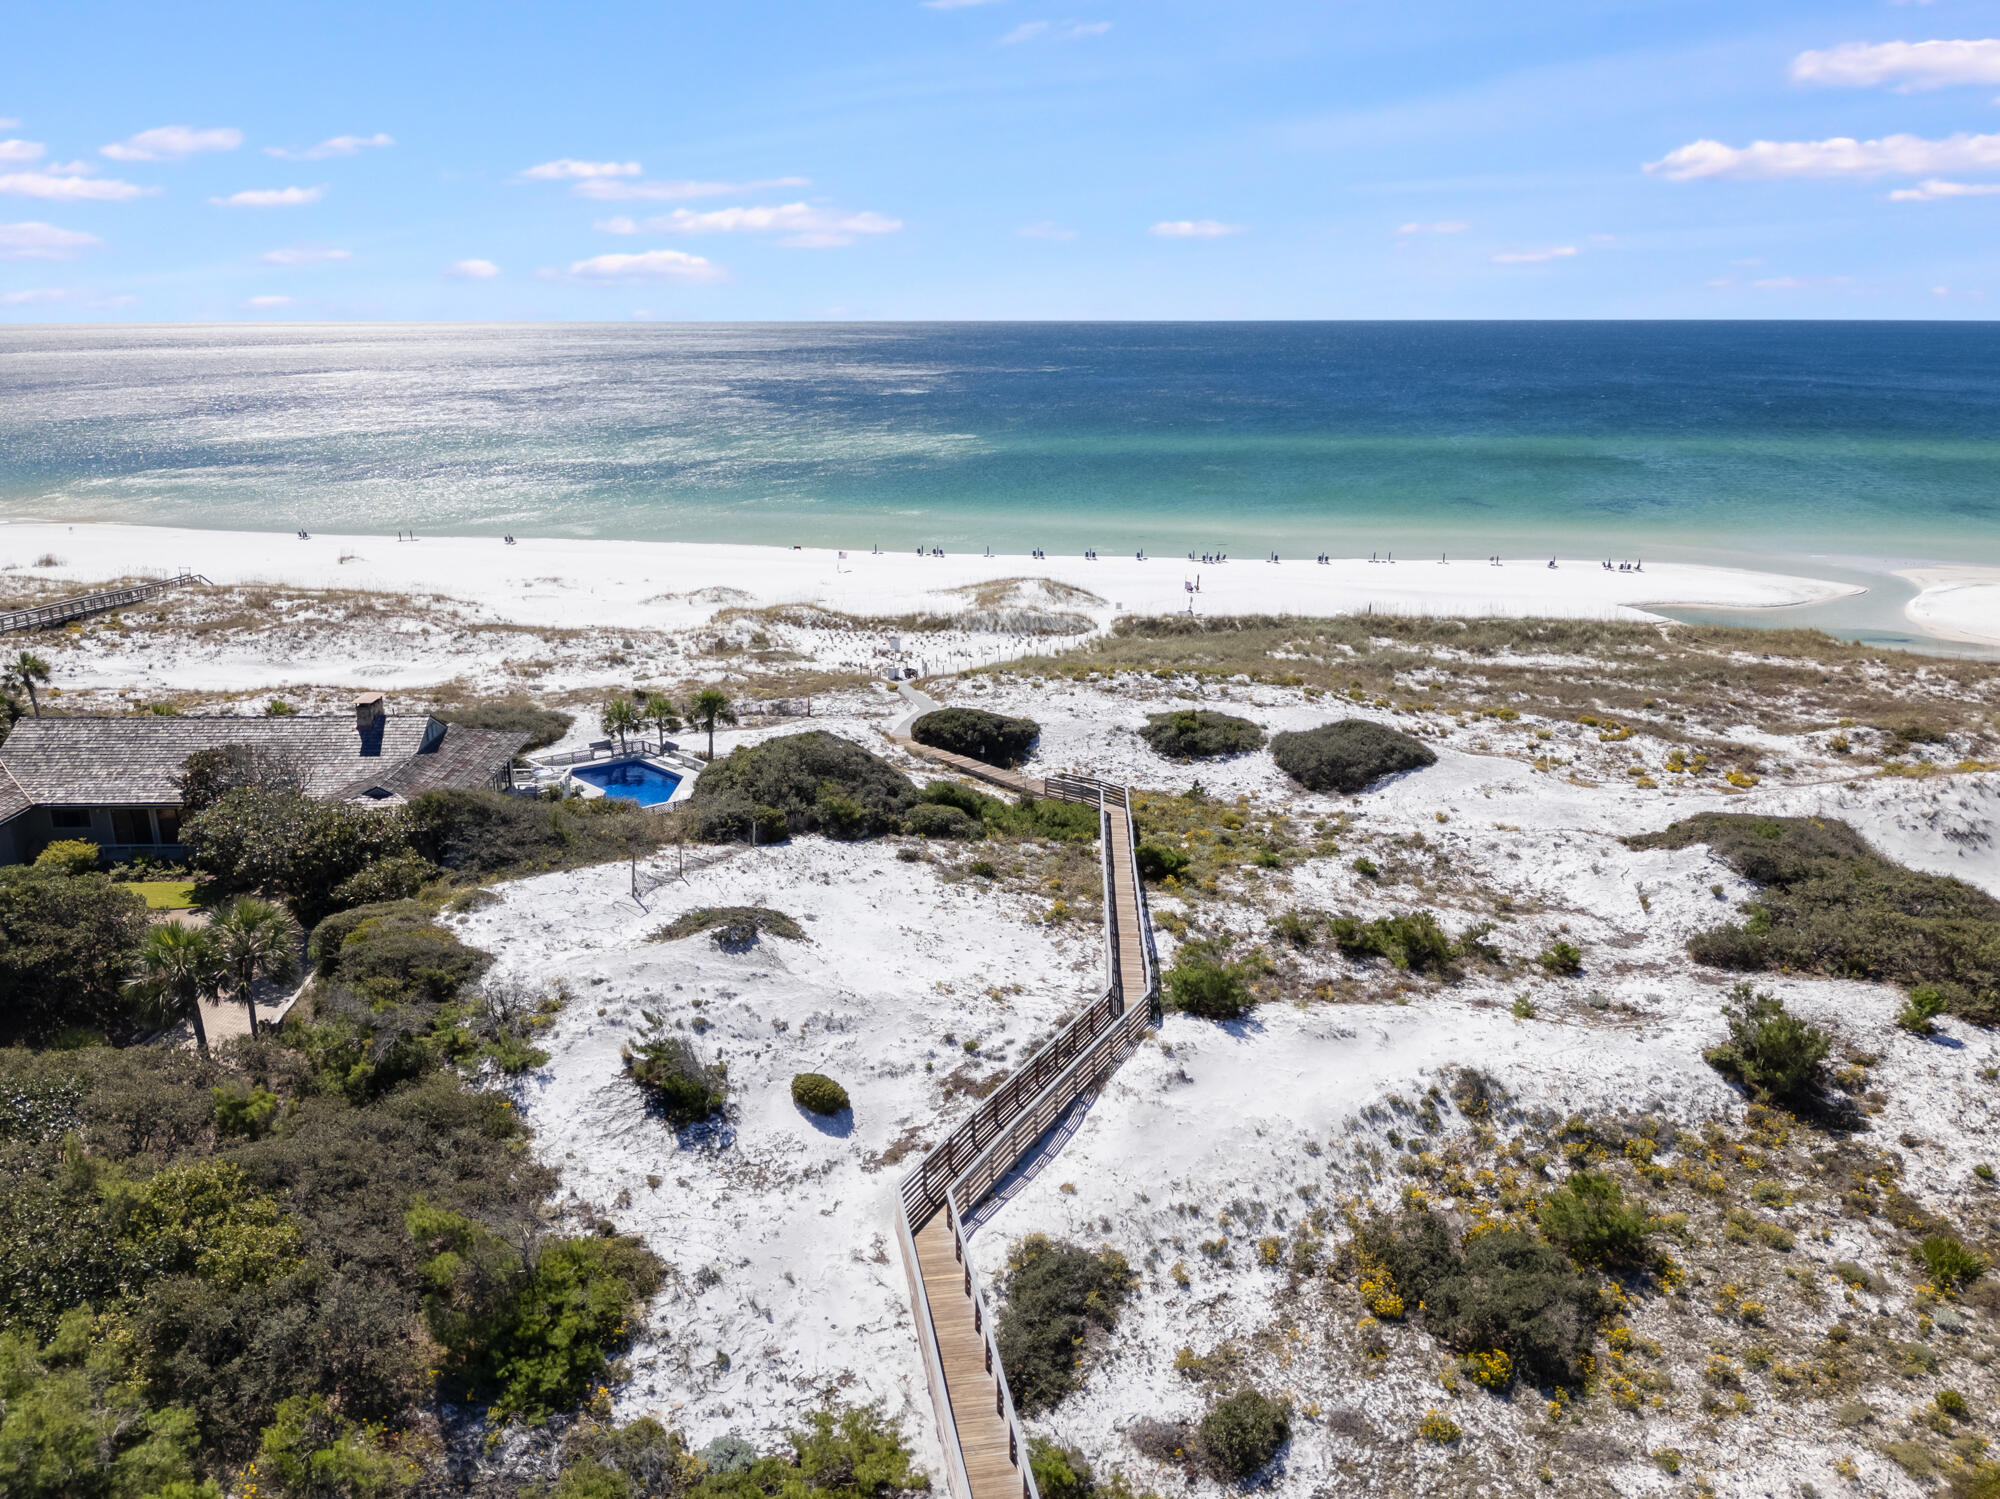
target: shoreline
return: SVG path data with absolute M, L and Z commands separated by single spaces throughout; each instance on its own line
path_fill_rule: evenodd
M 1904 615 L 1918 630 L 1945 640 L 1988 646 L 2000 646 L 2000 567 L 1967 565 L 1953 567 L 1900 570 L 1894 575 L 1917 586 L 1919 593 L 1905 606 Z
M 1519 558 L 1457 561 L 1287 558 L 1276 564 L 1255 557 L 1208 565 L 1181 557 L 945 556 L 740 544 L 629 541 L 448 536 L 400 541 L 388 536 L 214 531 L 95 522 L 0 521 L 0 571 L 81 584 L 187 569 L 224 586 L 272 586 L 447 595 L 474 605 L 492 620 L 548 627 L 684 627 L 728 607 L 813 605 L 859 616 L 952 613 L 1019 599 L 981 598 L 1003 583 L 1043 582 L 1037 605 L 1087 616 L 1101 629 L 1119 614 L 1301 615 L 1383 614 L 1657 620 L 1652 608 L 1787 609 L 1860 596 L 1862 586 L 1782 573 L 1687 563 L 1656 563 L 1643 572 L 1606 571 L 1596 559 Z M 51 554 L 59 565 L 35 565 Z

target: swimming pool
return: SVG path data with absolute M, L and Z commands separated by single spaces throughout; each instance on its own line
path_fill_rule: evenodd
M 605 795 L 631 801 L 643 806 L 655 806 L 669 801 L 683 778 L 649 760 L 636 758 L 608 763 L 578 766 L 570 772 L 574 778 L 600 788 Z

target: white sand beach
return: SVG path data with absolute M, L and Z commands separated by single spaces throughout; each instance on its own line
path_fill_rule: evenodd
M 1896 575 L 1916 585 L 1920 591 L 1905 607 L 1905 615 L 1915 627 L 1938 638 L 1981 644 L 2000 644 L 2000 568 L 1965 566 L 1960 567 L 1899 571 Z
M 391 536 L 239 532 L 17 521 L 0 523 L 0 568 L 86 584 L 123 576 L 193 571 L 223 585 L 255 584 L 445 594 L 473 605 L 490 621 L 537 626 L 677 628 L 708 618 L 718 607 L 810 603 L 864 616 L 951 611 L 969 607 L 978 585 L 1013 579 L 1048 579 L 1088 593 L 1068 605 L 1102 624 L 1120 613 L 1333 615 L 1366 612 L 1426 615 L 1645 619 L 1651 606 L 1748 609 L 1810 605 L 1866 591 L 1852 585 L 1799 576 L 1689 564 L 1648 564 L 1643 572 L 1608 571 L 1595 559 L 1507 558 L 1496 566 L 1481 558 L 1402 558 L 1390 561 L 1234 558 L 1213 566 L 1170 557 L 923 556 L 767 546 L 529 538 L 442 537 L 400 541 Z

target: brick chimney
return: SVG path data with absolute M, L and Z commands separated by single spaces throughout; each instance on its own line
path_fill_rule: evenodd
M 381 692 L 359 695 L 355 701 L 355 708 L 357 729 L 364 734 L 373 731 L 380 732 L 386 716 L 385 698 Z

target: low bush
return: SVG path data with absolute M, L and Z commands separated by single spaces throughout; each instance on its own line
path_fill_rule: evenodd
M 966 708 L 945 708 L 921 715 L 910 725 L 910 737 L 918 743 L 1000 767 L 1014 767 L 1029 757 L 1041 728 L 1033 720 Z
M 512 878 L 649 855 L 658 849 L 674 831 L 671 820 L 617 797 L 578 798 L 557 802 L 540 802 L 496 791 L 445 790 L 424 793 L 413 800 L 406 812 L 409 846 L 424 858 L 455 875 L 477 879 Z
M 1211 710 L 1182 710 L 1149 716 L 1139 735 L 1155 752 L 1172 759 L 1211 758 L 1254 751 L 1264 745 L 1264 733 L 1255 723 L 1243 718 Z
M 517 698 L 479 703 L 436 713 L 441 721 L 474 729 L 523 735 L 527 736 L 524 750 L 535 750 L 555 743 L 567 733 L 574 721 L 571 715 Z
M 1704 1053 L 1711 1066 L 1740 1083 L 1760 1101 L 1780 1103 L 1796 1109 L 1812 1105 L 1825 1089 L 1825 1062 L 1832 1044 L 1826 1032 L 1789 1014 L 1781 1001 L 1769 993 L 1755 992 L 1748 980 L 1734 985 L 1724 1013 L 1729 1032 L 1724 1042 Z
M 1435 752 L 1418 740 L 1395 729 L 1358 719 L 1346 719 L 1311 730 L 1277 734 L 1271 741 L 1271 753 L 1279 768 L 1308 790 L 1354 795 L 1390 775 L 1435 764 Z
M 1164 1002 L 1168 1007 L 1210 1020 L 1233 1020 L 1247 1013 L 1256 1002 L 1251 983 L 1263 969 L 1253 960 L 1227 960 L 1214 944 L 1198 940 L 1184 943 L 1177 952 L 1174 964 L 1163 974 Z
M 805 1429 L 789 1432 L 785 1451 L 756 1458 L 740 1438 L 718 1439 L 729 1444 L 725 1456 L 713 1442 L 696 1458 L 681 1435 L 647 1416 L 620 1428 L 589 1422 L 574 1426 L 563 1441 L 563 1467 L 551 1499 L 791 1499 L 907 1499 L 930 1490 L 897 1424 L 885 1418 L 878 1405 L 856 1408 L 832 1405 L 809 1414 Z
M 1553 941 L 1538 954 L 1536 963 L 1552 976 L 1567 977 L 1581 973 L 1583 966 L 1583 954 L 1580 947 L 1566 940 L 1558 939 Z
M 1029 1439 L 1030 1466 L 1040 1499 L 1093 1499 L 1097 1487 L 1092 1470 L 1080 1452 L 1048 1438 L 1037 1436 Z
M 435 924 L 417 903 L 400 901 L 358 908 L 322 922 L 308 948 L 321 972 L 377 1005 L 404 1004 L 420 1001 L 441 1005 L 491 965 L 491 956 L 465 945 L 454 932 Z
M 759 745 L 738 747 L 723 759 L 712 763 L 699 778 L 690 804 L 699 836 L 715 839 L 720 830 L 703 820 L 717 813 L 746 823 L 753 809 L 769 807 L 782 813 L 791 832 L 821 832 L 834 838 L 860 838 L 897 830 L 907 809 L 918 799 L 915 786 L 897 770 L 850 740 L 818 730 L 771 739 Z
M 761 934 L 796 941 L 808 940 L 802 925 L 785 913 L 763 907 L 701 907 L 682 913 L 650 935 L 646 940 L 656 942 L 680 940 L 706 932 L 714 933 L 717 945 L 726 947 L 747 945 Z
M 1424 973 L 1442 973 L 1450 968 L 1459 950 L 1431 912 L 1419 911 L 1363 922 L 1351 916 L 1335 917 L 1330 925 L 1331 936 L 1342 953 L 1350 958 L 1381 957 L 1396 969 Z
M 1111 1248 L 1096 1252 L 1037 1234 L 1022 1239 L 1010 1256 L 1003 1284 L 1005 1303 L 996 1318 L 996 1346 L 1018 1409 L 1032 1416 L 1053 1408 L 1078 1385 L 1079 1370 L 1090 1352 L 1089 1343 L 1110 1333 L 1135 1280 L 1123 1256 Z
M 1580 1261 L 1597 1264 L 1636 1264 L 1645 1260 L 1649 1219 L 1643 1208 L 1626 1203 L 1619 1183 L 1605 1174 L 1576 1170 L 1541 1203 L 1536 1220 L 1545 1235 Z
M 231 789 L 205 809 L 183 819 L 181 836 L 195 868 L 211 877 L 224 892 L 259 891 L 284 898 L 302 925 L 310 927 L 339 904 L 334 891 L 372 864 L 405 851 L 409 829 L 403 814 L 315 800 L 292 790 L 253 785 Z
M 1157 883 L 1169 877 L 1177 878 L 1187 870 L 1191 863 L 1191 856 L 1184 852 L 1150 843 L 1140 843 L 1136 849 L 1137 868 L 1142 878 L 1150 882 Z
M 1746 906 L 1747 922 L 1696 934 L 1688 950 L 1699 963 L 1741 971 L 1785 970 L 1891 982 L 1910 990 L 1927 987 L 1948 1011 L 1985 1025 L 2000 1021 L 2000 901 L 1959 879 L 1913 871 L 1884 858 L 1846 824 L 1827 819 L 1704 813 L 1626 842 L 1636 848 L 1679 848 L 1700 842 L 1763 890 Z
M 334 905 L 344 908 L 413 898 L 443 873 L 438 867 L 420 855 L 407 850 L 378 860 L 336 886 L 331 897 Z
M 1495 1228 L 1459 1242 L 1443 1216 L 1415 1208 L 1394 1219 L 1377 1217 L 1361 1225 L 1359 1247 L 1389 1273 L 1396 1292 L 1431 1334 L 1460 1353 L 1502 1350 L 1520 1374 L 1538 1383 L 1569 1384 L 1581 1379 L 1599 1309 L 1599 1294 L 1564 1253 L 1541 1238 L 1515 1228 Z
M 823 1074 L 802 1073 L 794 1076 L 791 1083 L 791 1096 L 794 1104 L 813 1114 L 824 1116 L 838 1115 L 852 1107 L 849 1095 L 839 1083 Z
M 1951 1234 L 1935 1234 L 1923 1238 L 1916 1250 L 1916 1257 L 1923 1264 L 1933 1283 L 1942 1289 L 1951 1290 L 1969 1284 L 1983 1274 L 1986 1268 L 1986 1261 Z
M 44 846 L 34 859 L 32 868 L 59 875 L 74 876 L 95 872 L 100 868 L 101 850 L 97 844 L 89 840 L 56 840 Z
M 1022 797 L 1016 803 L 982 793 L 957 782 L 931 781 L 920 794 L 919 802 L 905 817 L 906 830 L 920 832 L 913 820 L 923 815 L 926 805 L 956 810 L 974 822 L 965 836 L 989 835 L 1003 837 L 1047 839 L 1062 842 L 1088 842 L 1098 837 L 1100 820 L 1096 807 L 1059 800 Z
M 980 820 L 955 806 L 938 804 L 926 801 L 914 805 L 904 817 L 904 831 L 913 835 L 930 838 L 971 839 L 983 836 L 984 828 Z
M 691 1040 L 663 1030 L 656 1016 L 644 1011 L 652 1030 L 637 1042 L 620 1047 L 625 1070 L 653 1106 L 677 1129 L 696 1124 L 720 1112 L 726 1103 L 726 1068 L 704 1062 Z
M 1217 1478 L 1226 1481 L 1244 1481 L 1265 1468 L 1290 1438 L 1291 1427 L 1289 1406 L 1251 1389 L 1245 1389 L 1213 1405 L 1198 1425 L 1197 1438 L 1203 1463 Z

